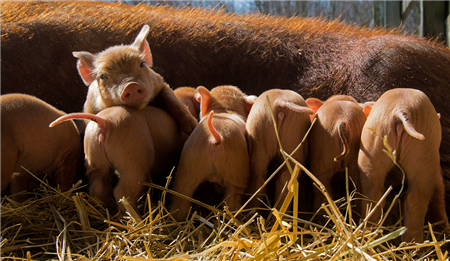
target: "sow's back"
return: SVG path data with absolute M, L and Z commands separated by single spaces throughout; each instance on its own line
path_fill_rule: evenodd
M 35 95 L 65 112 L 81 111 L 87 90 L 76 70 L 76 60 L 72 55 L 73 51 L 89 50 L 94 53 L 113 45 L 132 42 L 133 38 L 144 24 L 151 26 L 148 40 L 155 62 L 153 69 L 164 77 L 170 87 L 203 85 L 209 88 L 226 84 L 237 86 L 246 93 L 257 95 L 268 89 L 276 88 L 297 90 L 304 98 L 314 97 L 324 100 L 334 94 L 349 94 L 361 102 L 376 99 L 387 90 L 394 88 L 416 88 L 426 93 L 441 116 L 443 138 L 440 151 L 446 184 L 450 192 L 450 108 L 446 105 L 450 84 L 450 50 L 437 43 L 380 29 L 359 28 L 336 21 L 326 22 L 319 19 L 274 17 L 261 15 L 239 15 L 188 8 L 179 10 L 164 6 L 152 7 L 144 5 L 133 6 L 114 3 L 86 2 L 12 2 L 2 2 L 1 19 L 2 66 L 1 75 L 1 93 L 21 92 Z M 447 193 L 447 202 L 450 202 L 450 193 Z

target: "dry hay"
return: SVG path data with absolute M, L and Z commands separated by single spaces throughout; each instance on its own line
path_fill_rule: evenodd
M 46 185 L 41 186 L 39 194 L 20 204 L 7 197 L 2 197 L 1 208 L 1 251 L 2 259 L 9 260 L 99 260 L 247 260 L 331 260 L 340 259 L 363 260 L 421 260 L 425 258 L 443 260 L 447 259 L 447 251 L 443 251 L 442 246 L 449 241 L 444 238 L 439 242 L 430 227 L 424 231 L 432 241 L 421 244 L 401 244 L 397 246 L 389 241 L 401 235 L 406 230 L 397 224 L 390 226 L 379 226 L 371 230 L 366 227 L 367 221 L 358 226 L 352 219 L 350 208 L 355 199 L 355 193 L 348 195 L 349 200 L 339 200 L 322 206 L 329 218 L 327 224 L 323 226 L 295 217 L 296 213 L 284 214 L 272 208 L 273 217 L 268 221 L 253 210 L 247 210 L 238 215 L 234 215 L 225 208 L 221 209 L 209 207 L 213 212 L 204 218 L 194 211 L 185 222 L 178 223 L 174 221 L 165 207 L 164 193 L 157 204 L 151 205 L 149 195 L 146 201 L 151 212 L 145 214 L 143 219 L 130 210 L 127 217 L 111 216 L 101 203 L 84 192 L 76 192 L 83 189 L 78 184 L 71 190 L 63 193 Z
M 369 227 L 367 218 L 361 222 L 352 216 L 352 208 L 358 198 L 355 192 L 349 193 L 347 177 L 347 196 L 334 202 L 330 197 L 322 185 L 307 169 L 284 153 L 294 167 L 290 166 L 292 178 L 288 186 L 288 195 L 280 210 L 267 208 L 271 213 L 267 219 L 257 213 L 258 209 L 245 209 L 245 205 L 236 213 L 232 213 L 225 207 L 212 207 L 190 198 L 195 204 L 199 204 L 211 211 L 210 215 L 204 216 L 194 211 L 184 222 L 176 222 L 166 208 L 166 193 L 178 194 L 166 188 L 148 183 L 143 184 L 162 192 L 159 200 L 151 200 L 149 194 L 143 199 L 146 213 L 142 218 L 134 212 L 125 200 L 120 201 L 128 210 L 128 216 L 111 215 L 100 202 L 86 194 L 80 181 L 69 191 L 63 193 L 41 181 L 40 191 L 28 200 L 20 204 L 4 196 L 1 202 L 1 260 L 173 260 L 386 260 L 446 260 L 448 255 L 446 249 L 448 241 L 444 235 L 434 232 L 430 224 L 423 229 L 427 240 L 423 244 L 405 243 L 399 244 L 401 235 L 405 232 L 405 228 L 400 225 L 400 221 L 392 225 L 384 225 L 385 220 L 394 204 L 387 211 L 379 224 Z M 296 208 L 286 214 L 289 203 L 293 202 L 296 207 L 298 198 L 298 186 L 296 177 L 301 169 L 311 178 L 327 197 L 328 203 L 321 206 L 328 221 L 323 226 L 298 217 L 299 213 Z M 386 153 L 395 161 L 395 154 L 386 141 Z M 376 207 L 393 190 L 389 188 Z M 393 202 L 399 197 L 399 192 Z

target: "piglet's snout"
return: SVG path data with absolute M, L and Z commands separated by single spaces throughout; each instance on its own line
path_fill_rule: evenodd
M 146 88 L 139 84 L 135 82 L 131 82 L 126 85 L 121 95 L 121 98 L 124 103 L 129 104 L 133 104 L 142 102 L 146 97 L 147 96 L 147 92 Z

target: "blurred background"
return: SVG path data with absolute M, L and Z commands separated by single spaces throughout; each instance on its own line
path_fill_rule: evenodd
M 328 0 L 306 1 L 287 1 L 282 0 L 276 1 L 242 0 L 227 0 L 201 1 L 197 0 L 183 1 L 156 1 L 124 0 L 103 0 L 109 2 L 121 2 L 129 4 L 135 4 L 144 3 L 150 5 L 170 5 L 176 7 L 183 7 L 187 6 L 211 9 L 222 9 L 226 12 L 234 12 L 239 14 L 254 13 L 256 12 L 266 14 L 290 17 L 292 16 L 319 17 L 329 20 L 339 19 L 346 22 L 369 27 L 385 26 L 389 28 L 400 27 L 403 32 L 421 37 L 429 37 L 433 38 L 437 37 L 440 42 L 450 46 L 449 36 L 450 12 L 449 0 L 443 1 L 406 0 L 400 1 L 373 1 L 369 0 L 361 1 L 332 1 Z

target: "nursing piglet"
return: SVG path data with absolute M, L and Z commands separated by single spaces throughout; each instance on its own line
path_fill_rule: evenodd
M 89 181 L 89 194 L 101 200 L 109 207 L 114 206 L 121 197 L 126 197 L 133 208 L 138 212 L 137 203 L 138 199 L 145 192 L 145 186 L 138 183 L 153 181 L 169 176 L 172 167 L 176 165 L 183 145 L 187 138 L 186 134 L 182 133 L 172 116 L 162 109 L 146 106 L 142 110 L 120 106 L 115 106 L 103 110 L 96 115 L 81 113 L 70 114 L 55 121 L 52 126 L 68 119 L 87 119 L 91 120 L 86 127 L 84 142 L 86 170 Z M 119 173 L 120 177 L 115 189 L 112 183 L 115 170 Z M 118 204 L 119 211 L 126 213 L 122 204 Z
M 174 183 L 174 190 L 191 198 L 198 186 L 205 181 L 215 183 L 225 188 L 226 203 L 231 211 L 237 210 L 242 204 L 244 194 L 248 184 L 249 170 L 249 159 L 245 134 L 245 121 L 255 98 L 244 95 L 238 88 L 232 86 L 218 86 L 210 91 L 203 87 L 197 87 L 201 102 L 201 120 L 184 145 Z M 175 219 L 179 221 L 185 219 L 191 205 L 190 201 L 174 196 L 172 203 L 171 210 Z
M 408 185 L 403 204 L 404 225 L 408 228 L 404 236 L 405 241 L 415 240 L 417 242 L 423 242 L 423 227 L 427 211 L 431 222 L 445 220 L 445 227 L 448 227 L 444 198 L 444 185 L 441 171 L 439 149 L 441 138 L 441 128 L 440 121 L 434 107 L 428 98 L 423 92 L 413 89 L 394 89 L 386 92 L 378 99 L 370 112 L 362 132 L 358 163 L 361 177 L 362 193 L 372 200 L 372 206 L 380 199 L 384 192 L 385 179 L 389 179 L 387 175 L 391 169 L 395 168 L 393 161 L 386 155 L 382 137 L 386 137 L 390 146 L 395 150 L 396 160 L 406 174 L 406 181 Z M 374 222 L 380 219 L 382 210 L 378 209 L 370 220 Z M 362 213 L 366 212 L 368 201 L 364 201 Z
M 268 177 L 269 164 L 274 163 L 278 166 L 283 163 L 284 159 L 280 151 L 279 144 L 276 137 L 273 121 L 267 101 L 267 95 L 271 104 L 283 150 L 290 154 L 300 144 L 306 133 L 311 123 L 309 114 L 313 114 L 313 110 L 307 107 L 305 102 L 301 95 L 293 91 L 289 90 L 272 89 L 262 93 L 256 100 L 248 117 L 246 125 L 247 135 L 247 139 L 250 157 L 250 183 L 248 192 L 254 194 L 263 184 Z M 291 177 L 289 170 L 285 166 L 278 175 L 275 182 L 275 198 L 281 197 L 283 202 L 287 192 L 281 195 L 282 190 Z M 300 163 L 305 164 L 307 159 L 308 147 L 308 142 L 306 141 L 292 157 Z M 261 205 L 258 198 L 262 199 L 262 195 L 268 191 L 266 186 L 255 199 L 250 202 L 249 207 L 257 207 Z
M 325 187 L 332 198 L 335 198 L 336 192 L 333 188 L 332 181 L 332 177 L 348 168 L 349 174 L 358 189 L 359 187 L 359 173 L 357 165 L 357 161 L 360 145 L 361 133 L 366 120 L 366 116 L 362 108 L 352 96 L 340 95 L 336 95 L 331 97 L 324 102 L 314 98 L 310 98 L 306 100 L 307 106 L 316 112 L 315 117 L 317 119 L 309 134 L 309 153 L 308 157 L 310 171 L 314 174 Z M 314 190 L 314 210 L 319 209 L 322 203 L 326 202 L 325 196 L 316 187 Z
M 85 84 L 89 86 L 87 97 L 84 107 L 84 112 L 88 113 L 95 114 L 108 107 L 119 105 L 142 109 L 155 99 L 163 103 L 162 105 L 175 119 L 185 133 L 189 134 L 198 123 L 175 96 L 172 89 L 165 83 L 162 77 L 151 69 L 153 61 L 151 52 L 146 38 L 149 32 L 149 28 L 146 24 L 141 30 L 134 42 L 130 45 L 113 46 L 95 55 L 88 52 L 74 52 L 73 55 L 79 59 L 77 65 L 79 73 Z
M 32 188 L 33 179 L 23 167 L 41 179 L 47 177 L 52 185 L 59 185 L 62 192 L 71 188 L 76 181 L 77 162 L 82 158 L 82 145 L 79 133 L 75 125 L 72 121 L 62 124 L 56 128 L 48 128 L 49 123 L 56 118 L 66 114 L 36 97 L 23 94 L 10 94 L 0 96 L 1 112 L 1 186 L 2 192 L 11 181 L 11 194 L 15 194 Z M 24 201 L 28 196 L 12 196 L 15 201 Z
M 190 87 L 179 87 L 174 90 L 174 93 L 177 99 L 183 104 L 184 104 L 187 109 L 192 116 L 199 120 L 200 110 L 200 101 L 196 99 L 200 98 L 196 88 Z

